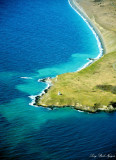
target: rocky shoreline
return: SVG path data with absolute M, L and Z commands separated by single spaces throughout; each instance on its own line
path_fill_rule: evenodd
M 35 103 L 32 105 L 36 105 L 39 106 L 37 104 L 43 95 L 46 94 L 51 87 L 52 86 L 51 79 L 53 78 L 50 77 L 46 77 L 48 78 L 39 79 L 38 81 L 43 83 L 47 83 L 48 85 L 41 93 L 41 94 L 36 96 L 35 99 Z
M 116 45 L 115 21 L 112 21 L 112 25 L 111 27 L 111 23 L 107 21 L 107 25 L 105 19 L 109 16 L 111 20 L 115 13 L 115 7 L 110 5 L 110 0 L 105 0 L 108 2 L 102 1 L 102 2 L 104 6 L 107 6 L 101 8 L 101 3 L 99 6 L 99 3 L 92 1 L 89 0 L 85 1 L 73 0 L 70 2 L 73 2 L 75 6 L 75 9 L 78 9 L 78 5 L 82 6 L 90 19 L 92 24 L 94 24 L 93 26 L 96 31 L 96 27 L 100 33 L 101 34 L 96 33 L 99 35 L 103 36 L 103 41 L 105 44 L 106 49 L 106 53 L 102 58 L 98 60 L 90 58 L 89 58 L 93 63 L 91 65 L 84 69 L 78 72 L 72 73 L 68 73 L 61 75 L 60 75 L 52 80 L 51 79 L 50 77 L 38 80 L 40 81 L 38 82 L 49 83 L 53 83 L 53 87 L 47 87 L 40 95 L 35 98 L 35 102 L 34 105 L 51 108 L 52 109 L 58 107 L 60 108 L 65 107 L 71 107 L 77 110 L 93 113 L 104 111 L 105 112 L 111 112 L 116 111 L 116 95 L 115 91 L 116 87 L 115 81 L 116 83 L 116 77 L 115 75 L 116 73 L 113 67 L 113 64 L 115 64 L 116 54 Z M 107 12 L 107 16 L 103 13 Z M 110 7 L 112 10 L 112 12 L 110 12 Z M 89 6 L 89 11 L 88 9 Z M 101 16 L 98 15 L 100 14 Z
M 49 108 L 53 110 L 55 108 L 62 108 L 69 107 L 77 110 L 86 112 L 91 113 L 105 112 L 110 113 L 116 111 L 116 106 L 115 109 L 112 105 L 106 106 L 104 106 L 101 108 L 92 107 L 79 105 L 80 106 L 50 106 L 38 105 L 38 102 L 41 97 L 37 97 L 39 96 L 35 97 L 38 98 L 34 101 L 36 101 L 34 105 L 37 105 L 39 107 Z
M 108 113 L 116 111 L 116 102 L 112 102 L 107 106 L 103 105 L 102 107 L 100 104 L 95 104 L 93 107 L 82 105 L 78 103 L 74 106 L 69 106 L 67 105 L 63 106 L 59 106 L 51 105 L 49 106 L 43 105 L 41 104 L 40 106 L 39 102 L 44 95 L 47 94 L 48 90 L 51 88 L 52 84 L 51 77 L 49 77 L 47 78 L 39 79 L 39 82 L 47 83 L 49 84 L 47 88 L 46 88 L 42 91 L 41 95 L 36 96 L 35 99 L 35 103 L 32 105 L 35 105 L 39 107 L 50 108 L 50 109 L 59 108 L 63 108 L 68 107 L 73 108 L 77 110 L 83 111 L 91 113 L 95 113 L 103 111 L 104 112 L 108 112 Z

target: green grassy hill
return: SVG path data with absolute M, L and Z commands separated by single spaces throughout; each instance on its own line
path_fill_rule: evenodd
M 65 106 L 73 106 L 78 109 L 91 111 L 95 109 L 101 108 L 105 111 L 105 107 L 109 105 L 112 102 L 116 102 L 116 52 L 112 52 L 114 53 L 107 54 L 103 56 L 103 57 L 86 68 L 78 72 L 70 73 L 63 74 L 52 80 L 53 86 L 49 89 L 47 93 L 41 97 L 41 98 L 37 103 L 37 105 L 41 105 L 46 107 L 49 106 L 56 106 L 60 107 Z M 62 93 L 60 94 L 62 95 L 58 95 L 58 92 Z

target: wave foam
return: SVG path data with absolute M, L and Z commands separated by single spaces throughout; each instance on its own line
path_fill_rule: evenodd
M 83 19 L 91 30 L 95 37 L 97 41 L 97 44 L 99 49 L 99 53 L 97 57 L 95 59 L 97 60 L 102 57 L 103 53 L 103 50 L 101 42 L 97 34 L 94 29 L 87 20 L 88 19 L 84 18 L 83 14 L 82 16 L 80 12 L 79 14 L 79 11 L 76 10 L 71 3 L 70 0 L 68 0 L 69 4 L 78 15 Z M 81 68 L 76 71 L 80 71 L 80 70 L 85 68 L 93 62 L 90 60 L 88 61 L 90 62 L 88 62 Z M 78 7 L 81 11 L 82 9 Z
M 96 60 L 100 58 L 100 56 L 101 58 L 103 54 L 103 50 L 102 45 L 98 36 L 94 29 L 87 20 L 87 19 L 82 16 L 79 12 L 79 11 L 76 10 L 72 5 L 70 1 L 71 0 L 68 0 L 69 4 L 73 9 L 86 23 L 93 33 L 97 41 L 97 44 L 100 52 L 96 58 L 93 58 Z M 29 105 L 37 107 L 35 106 L 37 105 L 32 105 L 36 102 L 35 101 L 36 96 L 42 96 L 40 95 L 45 94 L 44 90 L 46 89 L 50 89 L 49 88 L 52 84 L 49 82 L 44 82 L 48 85 L 47 86 L 45 89 L 44 88 L 40 94 L 36 95 L 29 96 L 29 98 L 33 99 L 32 100 L 29 104 Z M 79 71 L 85 68 L 92 63 L 94 62 L 91 60 L 88 61 L 90 62 L 87 62 L 84 66 L 77 70 L 78 71 Z M 22 77 L 20 78 L 29 79 L 33 79 L 30 77 Z M 39 83 L 41 79 L 38 79 L 38 81 Z M 78 112 L 84 112 L 79 110 L 78 110 Z M 81 10 L 83 9 L 78 8 Z
M 19 78 L 26 79 L 32 79 L 32 77 L 21 77 Z
M 47 84 L 46 88 L 42 90 L 40 94 L 36 95 L 27 96 L 32 100 L 29 104 L 29 105 L 37 107 L 36 106 L 35 104 L 34 106 L 35 100 L 35 99 L 37 96 L 41 96 L 46 93 L 45 92 L 44 90 L 49 89 L 50 86 L 52 85 L 51 82 L 44 82 Z

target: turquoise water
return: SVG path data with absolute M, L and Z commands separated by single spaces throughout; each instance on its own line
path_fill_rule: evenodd
M 67 0 L 58 1 L 60 0 L 25 0 L 19 0 L 15 1 L 11 0 L 0 0 L 0 20 L 1 18 L 0 27 L 0 53 L 0 123 L 0 149 L 1 159 L 9 159 L 20 160 L 24 159 L 35 160 L 35 159 L 42 160 L 54 160 L 65 159 L 69 160 L 84 159 L 92 159 L 91 154 L 115 154 L 116 142 L 115 134 L 116 130 L 115 121 L 116 123 L 116 113 L 109 114 L 105 113 L 91 114 L 76 111 L 76 110 L 69 108 L 56 109 L 52 110 L 40 107 L 35 107 L 28 104 L 32 101 L 29 97 L 30 96 L 39 94 L 46 86 L 46 84 L 38 82 L 38 79 L 50 76 L 51 77 L 67 72 L 75 71 L 80 68 L 86 63 L 88 62 L 87 57 L 95 58 L 99 54 L 99 50 L 96 39 L 91 30 L 79 15 L 72 9 Z

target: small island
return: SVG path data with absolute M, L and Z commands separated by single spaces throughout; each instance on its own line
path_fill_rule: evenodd
M 91 60 L 94 62 L 87 67 L 79 71 L 71 73 L 66 73 L 58 76 L 50 80 L 52 84 L 41 96 L 37 96 L 35 101 L 35 105 L 40 106 L 53 108 L 56 107 L 72 107 L 78 110 L 80 110 L 94 113 L 98 111 L 102 111 L 111 112 L 116 110 L 116 1 L 114 0 L 69 0 L 74 9 L 78 10 L 87 20 L 91 24 L 98 35 L 102 43 L 104 50 L 104 54 L 100 59 L 96 60 Z M 47 79 L 44 79 L 43 82 L 47 82 Z

